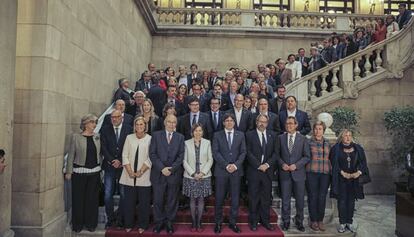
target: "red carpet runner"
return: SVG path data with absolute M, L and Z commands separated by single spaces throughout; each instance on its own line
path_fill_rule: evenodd
M 216 237 L 220 236 L 224 237 L 233 236 L 254 237 L 261 236 L 284 237 L 283 233 L 276 224 L 278 216 L 275 211 L 271 210 L 271 223 L 273 223 L 275 227 L 275 231 L 269 231 L 259 225 L 257 231 L 250 231 L 248 224 L 248 208 L 240 202 L 238 225 L 242 231 L 239 235 L 235 233 L 228 228 L 227 223 L 229 209 L 228 205 L 224 209 L 224 222 L 222 226 L 222 232 L 218 235 L 214 233 L 214 197 L 206 201 L 207 209 L 203 216 L 204 231 L 201 233 L 190 231 L 191 221 L 189 210 L 178 211 L 175 224 L 174 225 L 175 233 L 171 236 L 181 237 L 191 236 L 212 237 Z M 160 234 L 156 234 L 152 233 L 152 226 L 146 231 L 140 235 L 137 230 L 137 227 L 128 233 L 123 229 L 112 228 L 107 230 L 105 236 L 108 237 L 132 237 L 141 236 L 145 237 L 154 236 L 169 236 L 164 229 Z M 227 205 L 230 203 L 226 202 Z

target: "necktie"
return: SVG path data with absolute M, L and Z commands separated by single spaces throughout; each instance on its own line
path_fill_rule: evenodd
M 261 163 L 263 163 L 265 154 L 266 152 L 266 141 L 264 133 L 262 131 L 262 154 Z
M 119 137 L 119 129 L 117 126 L 115 129 L 116 140 L 118 143 Z
M 197 114 L 194 114 L 193 117 L 191 125 L 192 127 L 196 122 Z
M 289 135 L 289 141 L 288 145 L 289 153 L 292 153 L 293 145 L 293 135 Z
M 216 130 L 218 126 L 217 119 L 217 112 L 214 112 L 213 120 L 215 128 Z
M 172 137 L 172 133 L 169 132 L 168 135 L 168 140 L 167 138 L 168 144 L 170 144 Z
M 232 145 L 231 134 L 233 132 L 228 132 L 228 136 L 227 139 L 229 148 L 230 150 Z
M 134 173 L 138 172 L 137 171 L 138 165 L 138 159 L 139 149 L 139 145 L 138 145 L 135 156 L 134 163 Z M 134 187 L 136 184 L 136 177 L 134 177 Z

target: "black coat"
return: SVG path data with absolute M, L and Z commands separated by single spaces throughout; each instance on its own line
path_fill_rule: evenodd
M 106 126 L 101 129 L 100 134 L 101 144 L 101 148 L 102 154 L 104 158 L 102 164 L 102 169 L 107 170 L 115 170 L 115 168 L 111 165 L 113 160 L 118 159 L 122 164 L 122 153 L 125 141 L 127 136 L 133 132 L 133 127 L 127 124 L 123 124 L 120 132 L 119 133 L 119 138 L 117 142 L 115 132 L 113 126 Z M 121 170 L 121 168 L 118 169 Z
M 235 129 L 237 130 L 245 133 L 253 128 L 252 121 L 252 116 L 253 116 L 251 112 L 245 109 L 242 109 L 242 113 L 239 124 L 238 125 L 236 120 Z M 232 114 L 236 117 L 235 113 L 235 109 L 231 109 L 231 110 L 227 111 Z
M 192 118 L 190 118 L 191 113 L 189 113 L 179 117 L 177 129 L 178 132 L 184 135 L 185 140 L 191 139 L 192 135 L 191 134 L 191 122 Z M 211 126 L 211 122 L 209 116 L 206 114 L 200 111 L 198 121 L 202 126 L 203 128 L 203 137 L 206 139 L 210 139 L 213 133 L 213 130 Z

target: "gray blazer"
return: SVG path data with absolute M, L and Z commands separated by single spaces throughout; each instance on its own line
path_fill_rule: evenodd
M 211 168 L 213 164 L 213 159 L 212 155 L 211 144 L 209 140 L 202 138 L 200 146 L 200 172 L 205 173 L 204 178 L 211 177 Z M 185 141 L 185 149 L 183 165 L 184 167 L 184 177 L 192 179 L 191 175 L 195 173 L 196 167 L 195 147 L 194 142 L 194 138 Z
M 288 137 L 287 138 L 287 133 L 280 135 L 278 141 L 281 146 L 277 146 L 278 151 L 277 151 L 279 159 L 278 158 L 278 163 L 280 167 L 280 180 L 286 180 L 291 178 L 295 181 L 302 181 L 306 180 L 306 175 L 305 166 L 310 160 L 310 150 L 308 140 L 306 137 L 297 132 L 296 135 L 292 151 L 292 153 L 289 153 L 287 141 Z M 289 171 L 283 171 L 282 166 L 285 164 L 290 165 L 295 164 L 297 168 L 296 170 L 291 172 Z
M 70 174 L 73 173 L 73 164 L 76 164 L 80 166 L 84 166 L 86 161 L 87 145 L 87 138 L 82 135 L 83 134 L 78 133 L 74 133 L 72 136 L 68 153 L 67 164 L 66 169 L 66 173 Z M 100 137 L 97 133 L 95 136 L 94 134 L 93 140 L 95 144 L 97 152 L 97 163 L 100 164 L 102 163 L 102 158 L 100 154 L 101 150 Z

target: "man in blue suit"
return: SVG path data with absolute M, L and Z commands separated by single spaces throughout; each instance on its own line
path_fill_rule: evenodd
M 296 216 L 294 217 L 296 228 L 303 233 L 305 229 L 303 225 L 304 213 L 304 205 L 305 185 L 306 175 L 305 166 L 310 160 L 310 150 L 307 138 L 299 133 L 297 131 L 298 123 L 295 117 L 289 116 L 286 120 L 285 124 L 286 128 L 286 133 L 278 136 L 277 143 L 278 143 L 277 148 L 278 163 L 280 171 L 279 176 L 281 186 L 282 206 L 282 230 L 287 231 L 290 225 L 291 203 L 292 190 L 294 195 L 296 203 Z
M 165 225 L 168 234 L 172 234 L 174 231 L 173 224 L 178 208 L 178 200 L 179 188 L 182 181 L 183 173 L 183 169 L 182 165 L 184 157 L 184 136 L 176 131 L 177 119 L 174 115 L 169 115 L 164 119 L 165 130 L 154 132 L 151 140 L 150 151 L 150 159 L 152 163 L 152 167 L 150 177 L 153 189 L 153 205 L 155 226 L 153 231 L 158 234 Z M 164 208 L 165 203 L 166 207 Z
M 122 153 L 124 144 L 127 136 L 133 132 L 133 128 L 128 124 L 123 123 L 122 111 L 118 110 L 114 110 L 110 115 L 111 122 L 111 126 L 108 125 L 103 127 L 100 132 L 102 154 L 104 158 L 102 164 L 102 168 L 105 172 L 104 176 L 105 192 L 104 196 L 107 219 L 106 228 L 112 226 L 115 220 L 114 211 L 113 195 L 119 181 L 122 171 Z M 121 206 L 118 210 L 122 210 Z M 121 196 L 123 196 L 121 191 L 120 189 Z
M 297 108 L 297 101 L 295 97 L 293 96 L 290 96 L 286 97 L 286 110 L 280 112 L 279 116 L 280 122 L 280 127 L 283 133 L 287 131 L 285 126 L 287 118 L 290 116 L 292 116 L 296 118 L 298 125 L 297 131 L 298 131 L 303 135 L 307 135 L 311 130 L 311 126 L 308 118 L 308 114 L 305 112 L 298 109 Z
M 215 161 L 214 173 L 215 179 L 215 228 L 214 230 L 216 234 L 221 233 L 221 226 L 223 219 L 223 205 L 227 192 L 230 191 L 231 195 L 231 207 L 229 221 L 229 228 L 236 233 L 240 233 L 240 230 L 236 224 L 238 215 L 240 188 L 240 184 L 241 176 L 243 176 L 243 164 L 246 154 L 246 148 L 245 137 L 242 132 L 235 130 L 235 120 L 234 114 L 226 113 L 223 117 L 224 130 L 215 133 L 212 146 L 213 158 Z

